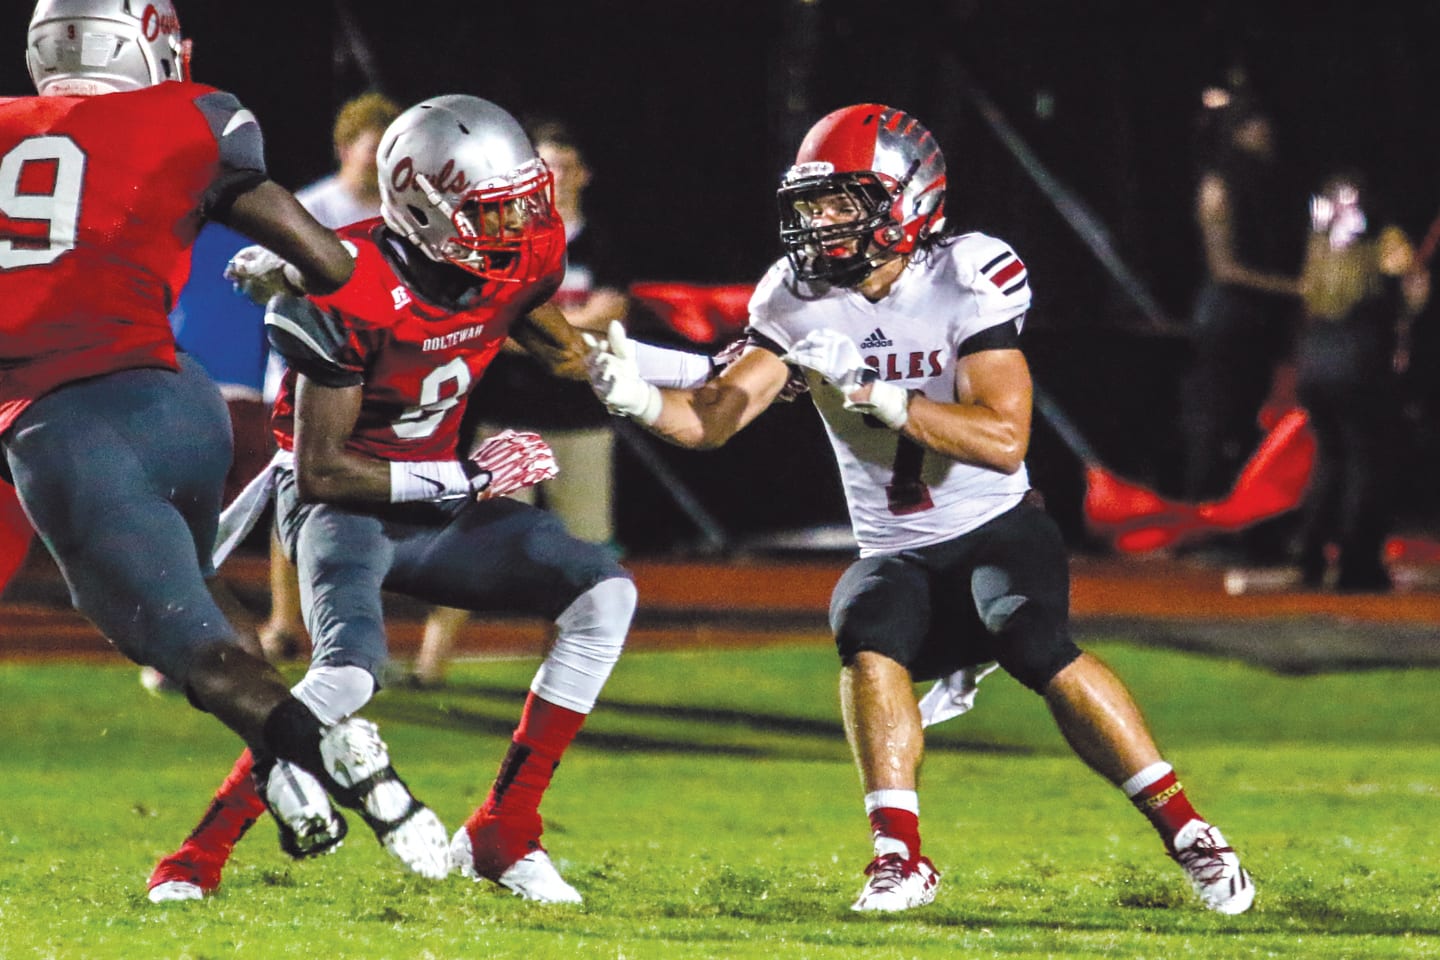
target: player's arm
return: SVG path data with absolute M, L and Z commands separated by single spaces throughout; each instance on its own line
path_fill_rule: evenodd
M 773 352 L 760 346 L 751 346 L 716 376 L 699 386 L 685 389 L 660 389 L 645 381 L 636 357 L 635 344 L 628 339 L 619 323 L 612 323 L 607 338 L 593 341 L 588 363 L 592 388 L 612 412 L 634 418 L 652 432 L 677 445 L 695 449 L 718 448 L 768 407 L 784 390 L 791 377 L 791 368 Z
M 335 291 L 349 279 L 354 267 L 353 258 L 332 231 L 318 223 L 285 188 L 271 180 L 266 171 L 262 133 L 254 117 L 231 93 L 212 91 L 197 98 L 195 104 L 215 136 L 218 153 L 218 172 L 201 200 L 201 214 L 234 229 L 272 251 L 297 270 L 303 291 L 323 294 Z
M 792 346 L 785 356 L 792 362 L 815 371 L 844 394 L 844 408 L 873 418 L 945 457 L 1011 474 L 1020 469 L 1028 449 L 1033 388 L 1027 364 L 1018 346 L 1018 317 L 991 324 L 959 345 L 953 401 L 940 402 L 879 378 L 874 368 L 867 364 L 852 339 L 839 331 L 822 329 L 812 331 Z
M 1016 348 L 978 351 L 961 357 L 957 365 L 954 403 L 940 403 L 917 393 L 910 395 L 907 419 L 900 432 L 936 452 L 952 459 L 1010 474 L 1020 470 L 1028 451 L 1032 412 L 1032 381 L 1024 354 Z M 857 395 L 852 399 L 862 401 L 868 398 Z
M 300 373 L 297 377 L 297 394 L 294 433 L 294 447 L 297 485 L 300 498 L 308 502 L 359 502 L 382 503 L 391 501 L 390 462 L 349 453 L 345 446 L 358 420 L 363 397 L 363 386 L 328 386 Z
M 545 365 L 551 374 L 561 378 L 584 381 L 586 377 L 586 345 L 579 330 L 570 324 L 563 312 L 551 303 L 544 303 L 523 315 L 511 329 L 510 335 L 525 351 Z
M 354 259 L 332 230 L 320 224 L 298 202 L 290 192 L 267 178 L 236 194 L 221 215 L 214 218 L 265 247 L 296 268 L 302 278 L 304 291 L 320 294 L 333 292 L 348 280 L 354 268 Z

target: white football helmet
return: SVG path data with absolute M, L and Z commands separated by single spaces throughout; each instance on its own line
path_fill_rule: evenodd
M 27 42 L 27 65 L 33 82 L 40 95 L 86 95 L 142 89 L 166 81 L 189 80 L 190 41 L 184 39 L 172 0 L 39 0 L 32 15 Z
M 944 157 L 932 133 L 906 112 L 879 104 L 859 104 L 834 111 L 817 122 L 806 135 L 778 192 L 781 240 L 798 278 L 850 286 L 861 281 L 879 264 L 907 254 L 943 228 L 946 173 Z M 860 213 L 854 221 L 816 226 L 805 213 L 816 197 L 843 194 Z
M 376 151 L 382 214 L 387 225 L 410 241 L 432 260 L 451 263 L 490 281 L 531 282 L 556 260 L 564 245 L 564 226 L 554 206 L 553 177 L 518 122 L 506 110 L 484 99 L 466 95 L 446 95 L 426 100 L 408 109 L 388 127 Z

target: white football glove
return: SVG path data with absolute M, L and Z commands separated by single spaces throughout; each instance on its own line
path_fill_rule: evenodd
M 261 245 L 252 245 L 243 248 L 234 254 L 225 268 L 224 276 L 233 282 L 235 288 L 263 307 L 274 296 L 280 294 L 302 295 L 305 291 L 304 278 L 295 266 Z
M 853 340 L 848 336 L 832 329 L 823 328 L 809 333 L 794 344 L 781 359 L 817 372 L 845 395 L 844 408 L 875 417 L 892 429 L 900 430 L 908 420 L 909 393 L 905 389 L 878 379 L 878 373 L 865 362 Z M 868 383 L 870 391 L 868 399 L 862 400 L 851 399 Z
M 550 479 L 558 474 L 559 468 L 552 450 L 538 433 L 522 432 L 507 429 L 485 440 L 469 459 L 482 472 L 471 480 L 472 488 L 477 488 L 476 499 L 481 500 L 507 495 Z
M 619 321 L 611 321 L 606 338 L 598 338 L 590 334 L 583 335 L 589 349 L 586 360 L 587 370 L 592 389 L 610 412 L 634 418 L 647 425 L 653 425 L 658 418 L 663 406 L 663 399 L 658 389 L 640 376 L 633 346 Z
M 810 332 L 794 344 L 781 359 L 815 371 L 847 395 L 862 385 L 865 377 L 873 377 L 872 369 L 865 362 L 853 340 L 848 336 L 832 329 L 824 328 Z

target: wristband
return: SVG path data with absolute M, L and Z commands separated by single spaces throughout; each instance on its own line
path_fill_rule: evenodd
M 390 502 L 395 503 L 444 500 L 470 496 L 476 489 L 470 476 L 459 461 L 390 461 Z M 483 481 L 477 489 L 482 489 L 489 479 L 488 473 L 482 472 L 475 479 Z

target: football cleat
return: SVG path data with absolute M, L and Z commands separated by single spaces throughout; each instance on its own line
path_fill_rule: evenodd
M 341 804 L 359 812 L 384 847 L 411 871 L 430 879 L 442 879 L 449 874 L 450 862 L 446 831 L 438 816 L 414 797 L 391 765 L 387 748 L 373 722 L 351 717 L 328 729 L 321 740 L 320 751 L 326 771 L 339 789 L 332 791 Z
M 450 854 L 453 865 L 459 872 L 475 881 L 488 879 L 508 889 L 521 898 L 539 903 L 582 903 L 583 899 L 577 890 L 562 878 L 546 852 L 538 848 L 523 856 L 495 875 L 483 872 L 477 865 L 469 827 L 463 826 L 456 831 L 450 845 Z
M 1240 914 L 1249 909 L 1254 899 L 1255 889 L 1249 874 L 1240 864 L 1238 856 L 1218 829 L 1200 820 L 1190 820 L 1177 834 L 1172 842 L 1172 856 L 1185 872 L 1192 886 L 1208 909 L 1226 914 Z
M 147 882 L 149 902 L 157 903 L 203 899 L 206 895 L 214 892 L 219 886 L 223 859 L 218 861 L 187 843 L 177 852 L 161 860 L 152 872 Z
M 930 860 L 924 856 L 908 859 L 898 853 L 888 853 L 874 858 L 865 870 L 867 880 L 858 898 L 852 906 L 854 911 L 899 911 L 928 904 L 934 900 L 940 877 Z
M 346 820 L 332 807 L 327 791 L 314 776 L 292 763 L 281 760 L 274 764 L 264 782 L 261 796 L 277 825 L 282 849 L 293 858 L 300 859 L 317 856 L 331 852 L 341 844 L 347 832 Z

